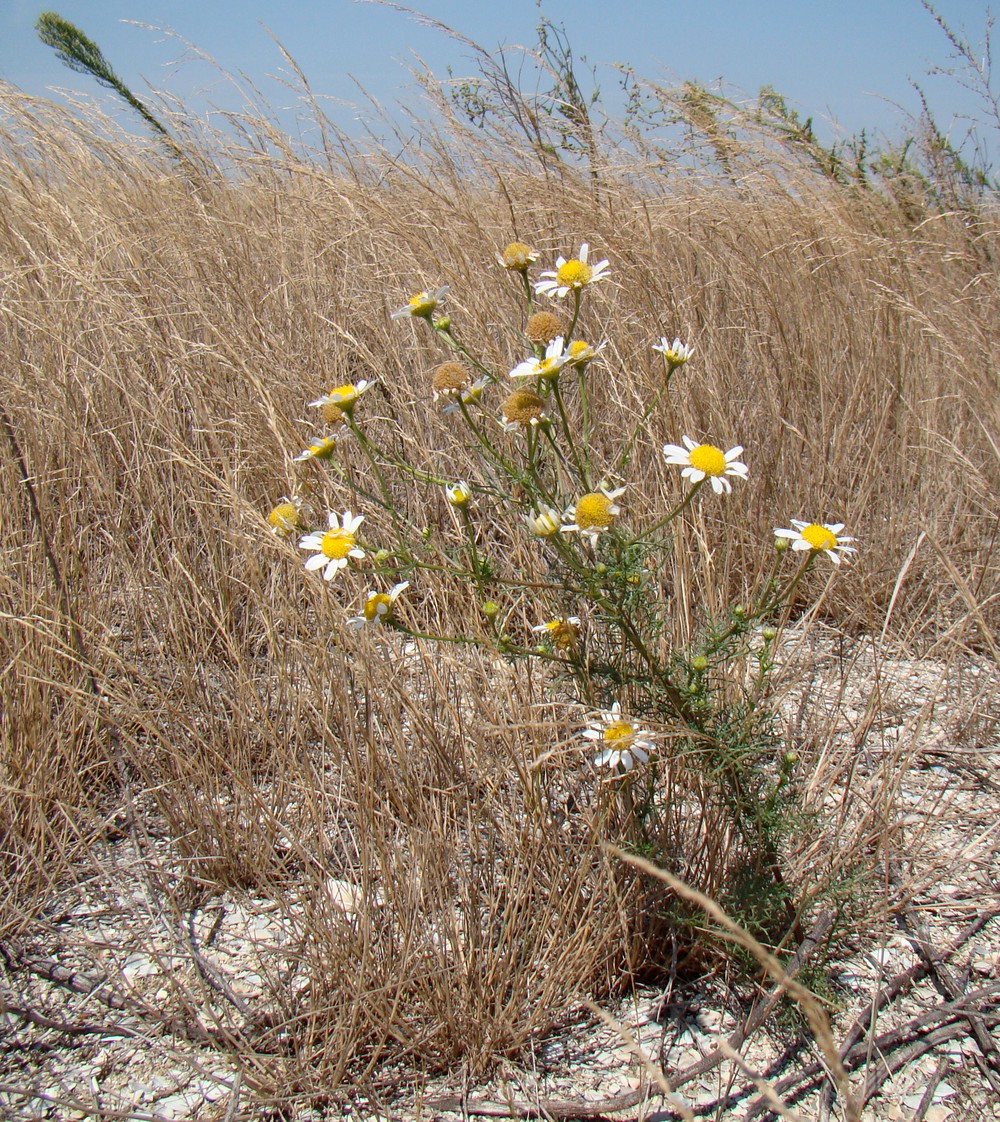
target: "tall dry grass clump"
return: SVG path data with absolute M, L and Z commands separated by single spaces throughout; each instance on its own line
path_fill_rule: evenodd
M 158 906 L 176 920 L 224 890 L 270 898 L 292 934 L 286 964 L 267 979 L 268 1009 L 249 1044 L 224 1017 L 213 1027 L 239 1051 L 252 1086 L 290 1102 L 346 1079 L 376 1084 L 389 1062 L 480 1071 L 551 1026 L 581 994 L 607 992 L 650 963 L 642 905 L 651 887 L 606 854 L 587 806 L 594 787 L 576 716 L 554 703 L 533 663 L 415 639 L 404 645 L 345 629 L 343 592 L 304 574 L 301 555 L 265 519 L 282 496 L 295 496 L 313 527 L 331 510 L 359 509 L 371 484 L 360 447 L 345 447 L 340 477 L 291 457 L 311 439 L 309 402 L 333 385 L 372 381 L 365 410 L 405 435 L 405 460 L 416 469 L 439 473 L 447 431 L 431 404 L 435 343 L 389 320 L 414 290 L 448 284 L 465 332 L 498 369 L 521 358 L 522 305 L 498 280 L 497 250 L 518 236 L 551 258 L 587 240 L 614 264 L 614 285 L 586 311 L 589 337 L 608 340 L 594 394 L 630 428 L 663 375 L 648 340 L 678 334 L 698 347 L 687 390 L 644 424 L 630 469 L 651 502 L 668 502 L 672 478 L 659 449 L 683 432 L 728 432 L 748 449 L 754 480 L 719 506 L 693 507 L 677 545 L 671 641 L 684 645 L 767 577 L 773 527 L 806 515 L 846 524 L 861 546 L 847 579 L 810 571 L 788 609 L 857 633 L 881 629 L 909 649 L 991 650 L 997 618 L 998 355 L 997 218 L 928 211 L 916 222 L 890 199 L 780 168 L 722 177 L 601 163 L 597 179 L 528 146 L 483 141 L 466 160 L 474 132 L 440 104 L 439 127 L 425 126 L 419 160 L 363 150 L 328 131 L 323 157 L 298 154 L 264 120 L 246 124 L 244 144 L 211 137 L 184 167 L 89 115 L 68 113 L 4 88 L 0 169 L 0 513 L 3 531 L 0 933 L 21 938 L 54 891 L 119 831 L 130 835 Z M 890 833 L 896 758 L 877 771 L 835 845 L 786 840 L 803 921 L 813 898 L 875 862 Z M 679 813 L 676 872 L 714 893 L 725 890 L 725 858 Z M 420 611 L 452 632 L 483 627 L 479 600 L 424 574 Z M 413 483 L 395 493 L 409 521 L 432 532 L 451 523 L 445 496 Z M 831 789 L 813 769 L 844 766 L 805 739 L 796 781 L 804 793 Z M 473 468 L 469 452 L 454 451 L 446 473 L 458 480 Z M 525 545 L 496 527 L 496 543 L 514 558 Z

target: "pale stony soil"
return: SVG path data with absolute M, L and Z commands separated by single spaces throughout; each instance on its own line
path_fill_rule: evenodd
M 793 742 L 805 726 L 818 728 L 817 706 L 830 713 L 831 742 L 856 747 L 855 790 L 890 756 L 901 761 L 891 857 L 884 884 L 872 892 L 872 919 L 863 936 L 839 941 L 825 965 L 836 1042 L 855 1045 L 847 1058 L 855 1092 L 877 1089 L 862 1111 L 866 1120 L 1000 1119 L 1000 1060 L 1000 864 L 996 856 L 1000 819 L 1000 673 L 985 657 L 944 663 L 877 656 L 871 641 L 843 641 L 813 628 L 805 639 L 791 634 L 785 642 L 783 711 Z M 266 1023 L 268 992 L 308 984 L 296 968 L 296 907 L 230 892 L 181 915 L 170 902 L 171 849 L 151 828 L 143 838 L 113 830 L 51 907 L 31 938 L 4 949 L 0 984 L 0 1116 L 18 1119 L 232 1120 L 262 1118 L 246 1094 L 253 1061 L 239 1070 L 217 1042 L 226 1034 Z M 338 1117 L 424 1119 L 525 1112 L 526 1106 L 553 1117 L 672 1118 L 672 1105 L 708 1118 L 771 1118 L 758 1081 L 765 1077 L 803 1118 L 843 1117 L 842 1102 L 824 1096 L 819 1053 L 789 1013 L 769 1015 L 730 1058 L 713 1066 L 705 1061 L 750 1018 L 766 990 L 729 986 L 719 977 L 639 992 L 607 1011 L 607 1022 L 585 1007 L 568 1014 L 563 1028 L 517 1064 L 506 1064 L 487 1087 L 442 1080 L 379 1104 L 345 1095 L 336 1107 L 298 1109 L 292 1122 L 319 1122 Z M 354 902 L 351 885 L 332 881 L 328 889 L 348 914 Z M 678 1091 L 673 1104 L 661 1087 L 664 1075 Z M 824 795 L 832 816 L 838 812 L 838 791 Z M 889 995 L 875 1011 L 870 1001 L 880 991 Z

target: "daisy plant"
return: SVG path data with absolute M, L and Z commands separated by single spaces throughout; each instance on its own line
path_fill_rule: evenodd
M 783 810 L 795 787 L 766 696 L 781 627 L 816 558 L 840 567 L 857 549 L 842 523 L 792 521 L 775 532 L 774 565 L 766 581 L 720 619 L 708 618 L 682 649 L 673 639 L 680 590 L 699 557 L 678 555 L 693 535 L 680 533 L 695 503 L 712 503 L 712 519 L 721 519 L 753 481 L 741 444 L 691 437 L 663 446 L 654 501 L 630 466 L 657 409 L 682 387 L 695 347 L 674 333 L 646 342 L 649 395 L 636 406 L 612 406 L 594 391 L 624 376 L 612 369 L 618 351 L 601 338 L 589 302 L 607 291 L 612 266 L 587 244 L 532 276 L 542 253 L 519 239 L 493 254 L 506 284 L 511 279 L 524 308 L 517 322 L 480 345 L 469 342 L 452 316 L 441 312 L 448 286 L 420 290 L 390 315 L 409 320 L 441 351 L 436 362 L 415 351 L 413 361 L 425 363 L 427 420 L 442 431 L 440 464 L 412 464 L 387 380 L 377 390 L 388 406 L 375 410 L 357 408 L 374 387 L 368 379 L 337 385 L 312 402 L 337 429 L 294 457 L 309 473 L 329 463 L 330 488 L 342 495 L 325 528 L 300 537 L 307 570 L 360 585 L 360 612 L 344 619 L 348 630 L 386 624 L 385 648 L 402 636 L 492 648 L 509 660 L 537 660 L 552 703 L 570 714 L 579 767 L 592 776 L 594 796 L 612 840 L 655 854 L 669 849 L 672 827 L 668 778 L 694 767 L 699 779 L 689 790 L 729 819 L 723 829 L 763 883 L 781 884 L 781 832 L 790 820 Z M 447 626 L 434 616 L 442 595 L 422 596 L 398 618 L 399 596 L 429 578 L 455 586 L 451 603 L 467 605 L 465 627 Z M 280 538 L 301 529 L 302 505 L 285 502 L 272 510 L 267 523 Z M 784 555 L 798 556 L 801 564 L 783 576 Z M 365 519 L 372 545 L 359 542 L 359 527 Z M 658 374 L 653 354 L 662 356 L 667 375 Z M 341 431 L 353 436 L 340 457 Z M 536 308 L 539 297 L 553 302 L 553 308 Z

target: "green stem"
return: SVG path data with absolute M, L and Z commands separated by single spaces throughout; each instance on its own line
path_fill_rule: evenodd
M 553 383 L 553 396 L 555 400 L 563 429 L 564 435 L 580 480 L 589 493 L 591 487 L 586 462 L 580 455 L 577 445 L 573 438 L 564 402 L 559 385 L 558 380 Z

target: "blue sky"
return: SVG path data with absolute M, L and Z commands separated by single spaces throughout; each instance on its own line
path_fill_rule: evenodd
M 952 48 L 919 0 L 619 0 L 544 0 L 543 11 L 554 22 L 564 24 L 575 53 L 598 67 L 604 91 L 613 93 L 613 63 L 629 63 L 643 76 L 669 81 L 723 79 L 729 87 L 752 96 L 766 83 L 778 88 L 802 114 L 818 122 L 835 121 L 847 134 L 866 126 L 894 139 L 906 132 L 905 114 L 920 107 L 910 79 L 922 82 L 942 128 L 978 108 L 953 80 L 927 76 L 928 69 L 948 65 Z M 51 7 L 96 40 L 123 79 L 141 96 L 152 86 L 178 97 L 200 116 L 215 107 L 239 108 L 240 96 L 217 68 L 250 78 L 289 122 L 296 96 L 272 77 L 288 70 L 269 30 L 298 62 L 316 94 L 331 97 L 330 114 L 344 125 L 357 114 L 341 102 L 362 102 L 359 85 L 389 108 L 398 100 L 413 104 L 418 95 L 407 68 L 417 54 L 442 76 L 449 65 L 457 76 L 475 72 L 470 50 L 388 6 L 351 0 L 199 0 L 51 0 Z M 47 3 L 0 0 L 0 77 L 29 93 L 57 97 L 56 88 L 78 91 L 116 103 L 91 80 L 66 69 L 38 39 L 33 24 Z M 411 5 L 492 50 L 503 44 L 532 44 L 539 11 L 534 0 L 417 0 Z M 981 46 L 988 12 L 985 0 L 938 0 L 936 8 L 953 27 Z M 185 43 L 214 58 L 218 68 L 200 59 Z M 953 127 L 955 140 L 964 130 L 960 122 Z

